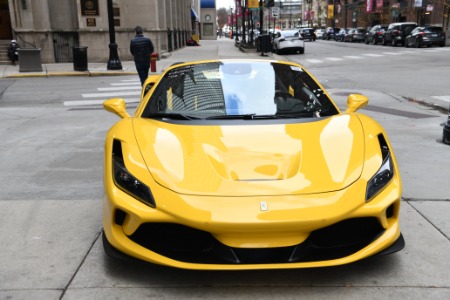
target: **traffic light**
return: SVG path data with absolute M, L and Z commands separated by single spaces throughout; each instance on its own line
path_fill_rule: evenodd
M 266 7 L 274 7 L 275 5 L 275 1 L 273 0 L 266 0 Z

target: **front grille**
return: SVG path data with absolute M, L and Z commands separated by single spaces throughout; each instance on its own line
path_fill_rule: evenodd
M 289 247 L 267 248 L 235 248 L 224 245 L 214 238 L 210 233 L 178 224 L 164 223 L 150 223 L 142 224 L 130 238 L 134 242 L 152 251 L 175 260 L 193 263 L 216 264 L 261 264 L 307 262 L 337 259 L 348 256 L 364 248 L 380 236 L 384 231 L 376 218 L 355 218 L 342 221 L 331 226 L 314 231 L 303 243 Z

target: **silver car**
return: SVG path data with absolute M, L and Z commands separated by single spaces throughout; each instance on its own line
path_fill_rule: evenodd
M 274 35 L 273 44 L 273 49 L 274 53 L 287 52 L 293 52 L 297 53 L 304 54 L 305 48 L 305 44 L 302 38 L 299 34 L 299 30 L 283 30 L 278 32 Z

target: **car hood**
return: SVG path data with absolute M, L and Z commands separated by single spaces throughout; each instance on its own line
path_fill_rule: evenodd
M 192 125 L 167 123 L 156 120 L 136 118 L 134 122 L 135 137 L 149 171 L 157 183 L 178 193 L 186 194 L 224 196 L 301 194 L 321 193 L 343 189 L 358 179 L 362 171 L 364 158 L 364 140 L 362 124 L 355 114 L 345 114 L 311 122 L 288 124 L 265 124 L 249 121 L 249 125 L 236 125 L 232 123 L 214 126 L 199 124 Z

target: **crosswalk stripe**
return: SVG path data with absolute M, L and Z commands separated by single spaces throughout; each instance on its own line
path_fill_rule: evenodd
M 82 94 L 82 97 L 85 98 L 95 98 L 100 97 L 107 98 L 112 97 L 131 96 L 141 95 L 141 91 L 140 90 L 138 91 L 122 92 L 106 93 L 94 93 Z
M 450 96 L 432 96 L 432 98 L 445 101 L 450 103 Z
M 354 59 L 361 59 L 364 57 L 356 56 L 344 56 L 345 58 Z
M 135 85 L 141 87 L 140 82 L 136 82 L 138 81 L 134 82 L 126 82 L 114 83 L 110 83 L 111 86 L 133 86 Z
M 364 56 L 375 57 L 382 57 L 385 55 L 375 54 L 363 54 Z
M 392 55 L 401 55 L 404 53 L 394 52 L 384 52 L 381 54 Z
M 315 59 L 307 59 L 305 60 L 311 63 L 323 63 L 323 61 Z
M 64 106 L 78 106 L 97 105 L 102 105 L 106 98 L 102 100 L 83 100 L 65 101 L 63 102 Z M 140 99 L 138 98 L 130 98 L 128 99 L 124 99 L 126 103 L 136 103 L 140 101 Z
M 325 59 L 328 59 L 326 60 L 335 61 L 342 61 L 343 59 L 342 58 L 330 57 Z
M 121 87 L 111 87 L 101 88 L 97 88 L 99 92 L 100 91 L 113 91 L 130 90 L 137 90 L 141 91 L 141 86 L 123 86 Z

